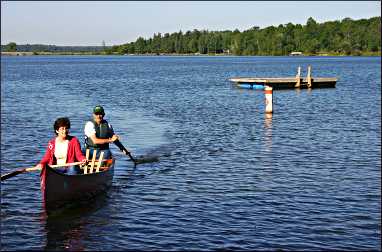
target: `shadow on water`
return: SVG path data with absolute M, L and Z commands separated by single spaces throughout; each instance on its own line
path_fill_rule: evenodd
M 90 234 L 89 233 L 90 228 L 86 227 L 90 224 L 89 218 L 95 214 L 100 209 L 107 205 L 108 199 L 108 193 L 106 192 L 92 199 L 76 203 L 61 209 L 55 209 L 48 212 L 45 211 L 42 215 L 41 221 L 45 222 L 46 242 L 44 249 L 46 251 L 61 251 L 63 250 L 76 251 L 88 250 L 83 242 Z
M 141 155 L 136 157 L 135 158 L 135 166 L 140 164 L 149 163 L 159 162 L 159 155 Z

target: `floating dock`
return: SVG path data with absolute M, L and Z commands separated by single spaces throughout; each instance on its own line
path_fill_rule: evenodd
M 272 78 L 264 77 L 266 78 L 256 77 L 238 77 L 230 78 L 229 81 L 236 83 L 239 87 L 243 88 L 254 89 L 264 89 L 265 86 L 272 86 L 273 90 L 282 89 L 307 88 L 334 88 L 338 79 L 335 77 L 311 77 L 311 66 L 308 66 L 308 73 L 306 78 L 301 77 L 301 67 L 298 68 L 298 74 L 294 77 L 280 77 Z

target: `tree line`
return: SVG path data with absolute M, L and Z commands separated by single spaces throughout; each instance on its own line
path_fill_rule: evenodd
M 90 52 L 96 54 L 198 54 L 204 55 L 209 54 L 250 55 L 287 55 L 295 51 L 308 55 L 324 54 L 345 55 L 362 55 L 366 54 L 381 55 L 381 17 L 374 17 L 367 19 L 354 20 L 350 18 L 346 18 L 340 21 L 330 21 L 322 23 L 318 23 L 310 16 L 305 25 L 288 23 L 277 26 L 271 26 L 261 29 L 257 25 L 241 33 L 237 28 L 233 31 L 227 30 L 223 31 L 193 30 L 194 31 L 167 33 L 163 34 L 157 33 L 147 39 L 140 37 L 134 42 L 106 47 L 103 41 L 103 46 L 66 46 L 44 45 L 17 45 L 13 42 L 1 46 L 1 51 L 40 52 Z
M 1 51 L 6 52 L 50 52 L 54 53 L 55 52 L 59 53 L 64 52 L 78 52 L 78 53 L 82 52 L 101 53 L 108 49 L 108 47 L 104 46 L 59 46 L 53 45 L 33 44 L 17 45 L 15 42 L 11 42 L 6 45 L 1 45 Z
M 154 34 L 153 37 L 146 39 L 140 37 L 134 42 L 112 46 L 105 51 L 110 54 L 221 54 L 244 55 L 287 55 L 294 51 L 299 51 L 307 55 L 322 53 L 326 53 L 348 55 L 360 55 L 366 52 L 380 53 L 381 49 L 381 17 L 375 17 L 367 19 L 353 20 L 350 18 L 346 18 L 340 21 L 330 21 L 322 23 L 317 23 L 311 16 L 307 21 L 305 25 L 288 23 L 284 25 L 275 26 L 271 26 L 261 29 L 256 26 L 242 32 L 238 30 L 230 31 L 212 31 L 204 30 L 200 31 L 195 29 L 193 31 L 168 33 L 163 34 L 159 33 Z

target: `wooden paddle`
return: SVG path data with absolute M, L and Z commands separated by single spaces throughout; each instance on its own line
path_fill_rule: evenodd
M 123 149 L 125 152 L 134 163 L 134 167 L 135 166 L 139 163 L 131 154 L 124 146 Z
M 1 181 L 5 180 L 11 177 L 13 177 L 17 175 L 22 173 L 36 171 L 42 169 L 35 167 L 28 167 L 30 168 L 25 168 L 19 169 L 1 176 Z M 50 167 L 55 168 L 61 167 L 65 167 L 69 166 L 78 165 L 82 163 L 83 162 L 76 162 L 72 163 L 68 163 L 63 165 L 50 165 Z
M 133 161 L 135 165 L 137 164 L 137 160 L 136 159 L 132 157 L 131 153 L 126 149 L 124 147 L 124 150 L 132 161 Z
M 137 163 L 135 159 L 136 158 L 133 158 L 131 154 L 122 144 L 119 140 L 117 140 L 113 142 L 121 149 L 119 150 L 121 150 L 125 151 L 129 157 L 134 163 L 134 165 L 137 165 Z

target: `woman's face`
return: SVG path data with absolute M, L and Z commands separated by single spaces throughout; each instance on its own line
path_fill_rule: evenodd
M 69 130 L 70 129 L 65 127 L 67 126 L 63 126 L 61 127 L 57 130 L 56 131 L 58 135 L 57 136 L 64 139 L 67 137 Z

